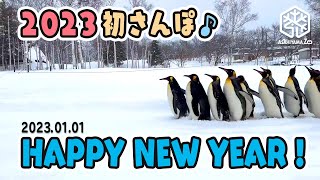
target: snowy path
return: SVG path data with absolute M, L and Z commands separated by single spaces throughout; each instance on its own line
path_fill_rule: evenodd
M 174 75 L 183 89 L 189 80 L 182 75 L 194 73 L 198 74 L 203 85 L 206 90 L 211 79 L 203 75 L 206 73 L 220 75 L 223 84 L 226 74 L 218 68 L 204 67 L 205 68 L 163 69 L 154 71 L 146 70 L 136 71 L 103 69 L 74 71 L 52 73 L 48 72 L 16 73 L 0 73 L 0 109 L 1 113 L 0 124 L 0 140 L 2 144 L 0 151 L 0 180 L 15 179 L 111 179 L 161 179 L 165 178 L 172 179 L 224 179 L 229 178 L 258 179 L 270 179 L 271 175 L 277 179 L 318 179 L 320 175 L 320 120 L 311 116 L 308 112 L 303 116 L 295 119 L 290 118 L 290 114 L 285 113 L 286 119 L 264 119 L 263 108 L 260 100 L 256 99 L 257 107 L 255 113 L 257 119 L 232 123 L 213 121 L 208 122 L 194 121 L 187 119 L 173 120 L 166 98 L 166 83 L 157 79 L 170 75 Z M 43 136 L 38 134 L 21 134 L 23 121 L 44 122 L 49 121 L 84 122 L 84 134 L 71 134 L 71 136 L 93 136 L 106 137 L 111 136 L 115 138 L 122 136 L 128 140 L 127 148 L 121 158 L 120 168 L 116 170 L 108 170 L 106 159 L 96 164 L 96 168 L 92 170 L 83 169 L 83 162 L 77 164 L 77 168 L 73 170 L 58 170 L 55 166 L 49 170 L 21 170 L 20 165 L 20 139 L 24 136 Z M 265 169 L 261 170 L 256 167 L 250 170 L 244 169 L 230 170 L 226 161 L 225 166 L 222 170 L 211 169 L 211 156 L 204 141 L 211 136 L 222 137 L 240 136 L 249 137 L 258 136 L 264 139 L 268 136 L 280 136 L 287 140 L 288 146 L 288 156 L 289 166 L 283 170 Z M 146 137 L 151 136 L 157 137 L 162 136 L 178 137 L 183 141 L 189 141 L 192 136 L 198 136 L 202 138 L 202 146 L 198 163 L 195 169 L 177 170 L 174 164 L 172 169 L 155 170 L 143 169 L 137 170 L 133 168 L 131 139 L 136 136 Z M 297 170 L 293 164 L 294 156 L 293 139 L 297 136 L 302 136 L 307 138 L 306 167 L 302 170 Z M 251 70 L 257 66 L 239 66 L 234 68 L 238 74 L 244 75 L 252 89 L 257 90 L 261 75 Z M 274 72 L 274 77 L 279 85 L 284 85 L 290 67 L 270 67 Z M 304 67 L 297 67 L 297 77 L 303 89 L 309 75 Z M 65 137 L 70 134 L 42 135 L 47 138 L 52 136 Z

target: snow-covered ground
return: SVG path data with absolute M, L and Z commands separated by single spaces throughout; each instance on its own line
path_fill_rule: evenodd
M 293 118 L 285 111 L 285 119 L 266 119 L 261 101 L 256 98 L 255 120 L 234 122 L 206 121 L 197 121 L 186 118 L 178 120 L 174 119 L 168 106 L 166 93 L 167 83 L 158 79 L 171 75 L 175 76 L 183 89 L 189 80 L 182 75 L 194 73 L 198 74 L 205 90 L 211 81 L 204 73 L 220 75 L 223 85 L 226 74 L 216 67 L 195 67 L 179 69 L 105 69 L 49 71 L 34 71 L 27 73 L 0 72 L 0 109 L 1 113 L 0 124 L 0 140 L 2 144 L 0 150 L 0 180 L 17 179 L 31 180 L 40 179 L 113 179 L 264 179 L 320 179 L 320 119 L 314 118 L 306 109 L 306 114 L 297 118 Z M 119 169 L 115 170 L 107 169 L 107 157 L 97 164 L 93 170 L 84 169 L 83 162 L 77 163 L 77 167 L 73 170 L 53 168 L 49 169 L 37 169 L 23 170 L 20 166 L 20 139 L 24 136 L 43 136 L 47 139 L 53 136 L 64 138 L 70 134 L 55 134 L 51 135 L 35 134 L 21 134 L 23 121 L 44 122 L 66 122 L 84 122 L 84 134 L 71 134 L 71 136 L 98 136 L 103 138 L 110 136 L 115 139 L 121 135 L 129 141 L 121 159 Z M 251 170 L 245 169 L 229 170 L 227 159 L 225 157 L 225 167 L 221 170 L 211 168 L 211 155 L 205 143 L 206 139 L 213 136 L 218 138 L 223 137 L 243 136 L 247 138 L 257 136 L 264 139 L 269 136 L 280 136 L 287 140 L 289 166 L 283 170 L 275 169 L 259 169 L 254 166 Z M 156 137 L 163 136 L 178 137 L 183 141 L 189 141 L 192 136 L 198 136 L 202 138 L 202 145 L 199 160 L 195 169 L 178 170 L 175 165 L 170 169 L 157 170 L 153 169 L 134 169 L 133 164 L 131 139 L 136 136 L 146 137 L 151 136 Z M 306 167 L 298 171 L 294 166 L 294 141 L 295 136 L 302 136 L 307 138 L 306 161 Z M 239 75 L 244 75 L 252 89 L 258 90 L 260 75 L 251 69 L 259 67 L 250 65 L 244 66 L 235 65 L 233 67 Z M 270 66 L 278 85 L 282 85 L 286 82 L 290 66 Z M 309 77 L 308 71 L 303 67 L 297 67 L 297 77 L 303 89 Z M 320 69 L 320 65 L 313 67 Z

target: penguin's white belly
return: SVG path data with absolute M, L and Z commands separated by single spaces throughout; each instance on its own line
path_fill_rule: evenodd
M 195 120 L 198 120 L 199 116 L 196 116 L 194 113 L 192 106 L 192 102 L 193 98 L 191 92 L 191 85 L 190 81 L 187 85 L 186 90 L 186 99 L 187 105 L 189 109 L 190 113 L 190 117 Z
M 213 118 L 217 120 L 221 120 L 221 117 L 220 119 L 218 114 L 217 107 L 217 101 L 213 94 L 212 82 L 211 84 L 210 82 L 210 84 L 207 91 L 208 97 L 209 102 Z
M 253 106 L 251 102 L 246 98 L 245 97 L 246 103 L 246 118 L 247 120 L 250 116 L 253 109 Z M 248 92 L 246 86 L 242 83 L 241 82 L 241 86 L 242 90 L 246 92 L 247 94 Z
M 281 112 L 279 107 L 278 107 L 276 98 L 273 95 L 268 89 L 266 84 L 262 82 L 260 82 L 259 88 L 259 92 L 261 100 L 263 104 L 267 117 L 272 118 L 282 118 Z
M 315 115 L 316 117 L 320 118 L 320 92 L 319 92 L 315 82 L 313 80 L 309 80 L 306 85 L 305 88 L 305 94 L 307 98 L 308 102 L 308 107 L 309 111 Z
M 285 93 L 284 94 L 284 103 L 286 110 L 296 116 L 298 116 L 300 112 L 300 101 L 299 99 L 297 100 Z M 284 86 L 292 91 L 297 95 L 298 95 L 295 87 L 292 81 L 291 83 L 289 79 Z
M 231 117 L 232 120 L 241 120 L 243 113 L 243 111 L 240 99 L 238 97 L 235 92 L 234 88 L 231 82 L 226 82 L 224 86 L 224 91 L 228 104 Z

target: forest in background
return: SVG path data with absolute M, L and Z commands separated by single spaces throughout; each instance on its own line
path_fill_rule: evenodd
M 148 67 L 166 67 L 167 62 L 174 60 L 179 67 L 183 67 L 186 62 L 192 60 L 206 61 L 216 66 L 223 58 L 228 59 L 228 64 L 232 64 L 231 55 L 241 49 L 249 49 L 253 56 L 252 59 L 258 59 L 262 56 L 272 58 L 273 54 L 264 55 L 264 50 L 270 48 L 283 48 L 286 56 L 292 56 L 298 49 L 305 48 L 318 48 L 320 52 L 320 4 L 319 0 L 304 0 L 308 6 L 311 13 L 311 32 L 301 39 L 307 38 L 313 41 L 313 45 L 295 45 L 287 50 L 287 45 L 279 45 L 278 41 L 286 37 L 280 33 L 278 22 L 269 27 L 258 27 L 253 30 L 248 30 L 244 27 L 250 22 L 258 20 L 258 14 L 252 12 L 250 0 L 235 0 L 215 1 L 215 6 L 210 9 L 217 12 L 222 20 L 221 29 L 209 42 L 202 42 L 195 38 L 190 41 L 175 40 L 167 41 L 152 41 L 146 38 L 139 41 L 127 40 L 123 42 L 104 41 L 99 38 L 89 42 L 81 41 L 65 41 L 57 40 L 49 42 L 43 40 L 33 41 L 22 41 L 17 38 L 17 30 L 19 23 L 17 16 L 17 9 L 23 6 L 29 6 L 34 8 L 38 11 L 47 6 L 55 7 L 68 6 L 75 8 L 89 6 L 98 9 L 103 6 L 113 6 L 116 0 L 21 0 L 0 0 L 0 70 L 26 70 L 28 66 L 28 52 L 31 47 L 35 47 L 44 53 L 46 59 L 42 61 L 40 53 L 36 53 L 39 65 L 36 67 L 40 70 L 47 68 L 42 63 L 54 64 L 58 64 L 60 69 L 66 68 L 65 64 L 72 64 L 74 69 L 84 69 L 86 62 L 97 62 L 98 68 L 107 67 L 119 67 L 126 60 L 132 60 L 134 63 L 128 64 L 128 68 L 134 68 L 145 67 L 145 64 L 141 64 L 141 60 L 147 61 Z M 149 11 L 153 9 L 153 5 L 146 0 L 127 0 L 126 8 L 130 9 L 141 6 Z

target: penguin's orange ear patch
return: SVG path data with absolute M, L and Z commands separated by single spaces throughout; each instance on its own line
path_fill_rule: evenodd
M 192 79 L 194 81 L 198 80 L 197 79 L 197 76 L 193 76 Z
M 170 77 L 170 82 L 174 81 L 173 80 L 173 77 L 171 75 Z

